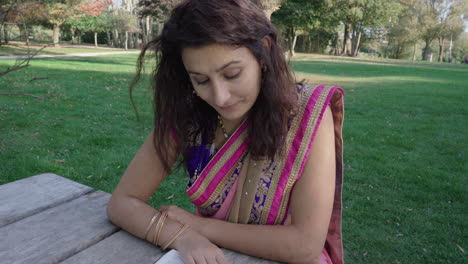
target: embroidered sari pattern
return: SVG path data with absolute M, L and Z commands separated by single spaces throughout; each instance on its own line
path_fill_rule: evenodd
M 199 213 L 205 216 L 213 216 L 219 209 L 222 205 L 230 191 L 239 174 L 245 159 L 246 155 L 244 155 L 241 160 L 234 168 L 234 172 L 233 173 L 229 173 L 226 175 L 232 175 L 228 179 L 227 183 L 223 186 L 222 190 L 216 198 L 214 202 L 210 204 L 205 207 L 198 207 Z
M 232 177 L 240 160 L 245 156 L 249 140 L 247 136 L 247 121 L 244 121 L 241 125 L 228 140 L 223 148 L 218 151 L 208 163 L 202 171 L 191 187 L 187 187 L 187 192 L 192 202 L 200 209 L 205 208 L 215 202 L 222 192 L 226 192 L 225 188 L 229 185 L 228 182 Z
M 310 110 L 315 109 L 321 110 L 322 106 L 330 87 L 319 86 L 314 89 L 302 89 L 301 94 L 301 103 L 298 113 L 291 123 L 290 131 L 288 133 L 285 146 L 287 155 L 286 158 L 279 158 L 276 165 L 275 170 L 272 174 L 270 186 L 262 212 L 259 224 L 280 224 L 285 220 L 286 216 L 287 205 L 289 200 L 289 194 L 295 182 L 300 176 L 298 167 L 301 166 L 304 159 L 304 149 L 309 146 L 308 142 L 304 142 L 304 138 L 311 141 L 312 140 L 304 130 L 309 127 L 313 130 L 315 126 L 316 118 L 310 116 Z M 320 95 L 317 103 L 313 100 L 315 97 L 311 95 Z
M 263 209 L 271 182 L 271 178 L 273 177 L 273 173 L 276 166 L 274 160 L 270 160 L 262 170 L 262 174 L 259 181 L 256 193 L 255 194 L 254 202 L 252 205 L 252 209 L 251 214 L 249 220 L 249 224 L 260 224 L 260 219 L 261 213 Z
M 280 210 L 276 218 L 276 223 L 282 223 L 287 217 L 286 211 L 288 207 L 291 191 L 294 184 L 302 174 L 308 155 L 310 152 L 311 146 L 316 129 L 316 125 L 320 115 L 323 114 L 324 107 L 326 99 L 332 87 L 328 86 L 323 88 L 317 101 L 315 102 L 313 110 L 308 121 L 303 119 L 307 118 L 305 114 L 302 120 L 303 124 L 299 126 L 304 130 L 302 138 L 297 134 L 293 144 L 299 145 L 297 154 L 294 158 L 294 162 L 291 169 L 290 174 L 291 175 L 288 179 L 282 195 Z M 310 101 L 307 107 L 311 106 Z M 307 125 L 303 126 L 305 122 Z

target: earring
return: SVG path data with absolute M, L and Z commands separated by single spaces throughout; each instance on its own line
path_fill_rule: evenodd
M 192 94 L 198 96 L 197 92 L 194 90 L 193 89 Z
M 262 72 L 266 72 L 267 71 L 267 67 L 268 66 L 264 65 L 262 67 Z

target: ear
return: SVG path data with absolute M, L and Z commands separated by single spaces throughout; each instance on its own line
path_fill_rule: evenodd
M 261 41 L 262 41 L 262 44 L 264 47 L 265 48 L 269 51 L 271 50 L 271 41 L 272 41 L 270 36 L 268 35 L 267 35 L 263 37 Z

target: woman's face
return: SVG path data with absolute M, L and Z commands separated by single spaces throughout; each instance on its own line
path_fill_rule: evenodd
M 251 52 L 246 47 L 238 47 L 216 44 L 212 44 L 196 48 L 184 48 L 182 51 L 182 60 L 189 75 L 194 88 L 200 98 L 210 105 L 222 116 L 224 120 L 236 122 L 241 121 L 252 107 L 256 100 L 260 91 L 261 79 L 261 67 Z

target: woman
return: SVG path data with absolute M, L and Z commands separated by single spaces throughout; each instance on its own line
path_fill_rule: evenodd
M 224 247 L 254 256 L 290 263 L 342 263 L 341 224 L 341 196 L 342 158 L 341 129 L 343 114 L 342 89 L 335 87 L 296 85 L 278 42 L 276 30 L 263 13 L 250 0 L 186 0 L 174 9 L 160 36 L 145 47 L 139 59 L 139 73 L 147 49 L 156 52 L 159 56 L 154 78 L 155 127 L 132 161 L 114 192 L 108 206 L 108 216 L 112 222 L 138 237 L 165 248 L 177 248 L 185 263 L 228 263 L 218 247 Z M 146 204 L 179 157 L 190 175 L 186 193 L 197 207 L 197 216 L 175 206 L 161 207 L 157 210 Z

